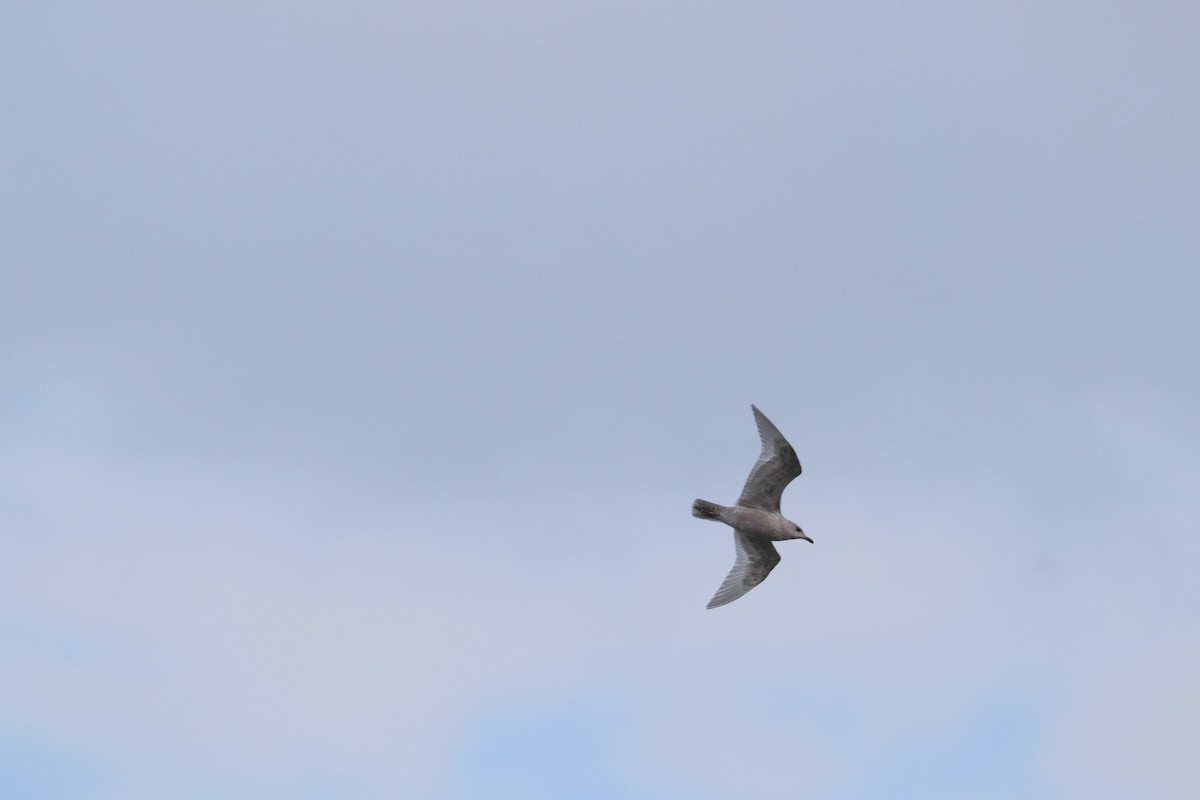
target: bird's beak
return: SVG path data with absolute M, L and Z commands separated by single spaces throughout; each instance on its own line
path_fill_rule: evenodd
M 800 537 L 804 540 L 809 541 L 811 544 L 814 541 L 805 534 Z

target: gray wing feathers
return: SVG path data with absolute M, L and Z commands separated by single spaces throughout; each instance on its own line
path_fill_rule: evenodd
M 771 541 L 750 538 L 735 529 L 736 560 L 734 566 L 714 596 L 706 607 L 710 609 L 724 605 L 737 599 L 762 582 L 781 559 Z
M 795 451 L 782 434 L 758 408 L 752 405 L 762 445 L 760 456 L 750 473 L 738 503 L 740 505 L 778 512 L 783 491 L 794 478 L 801 474 L 801 466 Z

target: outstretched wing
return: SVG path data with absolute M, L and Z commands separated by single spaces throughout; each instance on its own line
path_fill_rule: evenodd
M 714 596 L 706 607 L 710 609 L 727 604 L 740 597 L 762 582 L 781 559 L 771 541 L 748 537 L 740 531 L 735 530 L 736 561 L 734 566 Z
M 782 493 L 788 484 L 801 473 L 801 466 L 795 451 L 781 433 L 759 409 L 752 405 L 762 445 L 760 456 L 751 471 L 737 505 L 752 507 L 779 513 Z

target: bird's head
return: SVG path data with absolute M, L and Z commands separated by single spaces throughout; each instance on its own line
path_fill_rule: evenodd
M 792 538 L 797 539 L 802 539 L 810 542 L 812 544 L 813 540 L 807 536 L 801 528 L 797 525 L 793 524 L 795 529 Z

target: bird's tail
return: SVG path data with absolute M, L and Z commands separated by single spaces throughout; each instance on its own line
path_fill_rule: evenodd
M 720 520 L 725 507 L 705 500 L 698 499 L 694 501 L 692 508 L 692 513 L 694 517 L 713 520 Z

